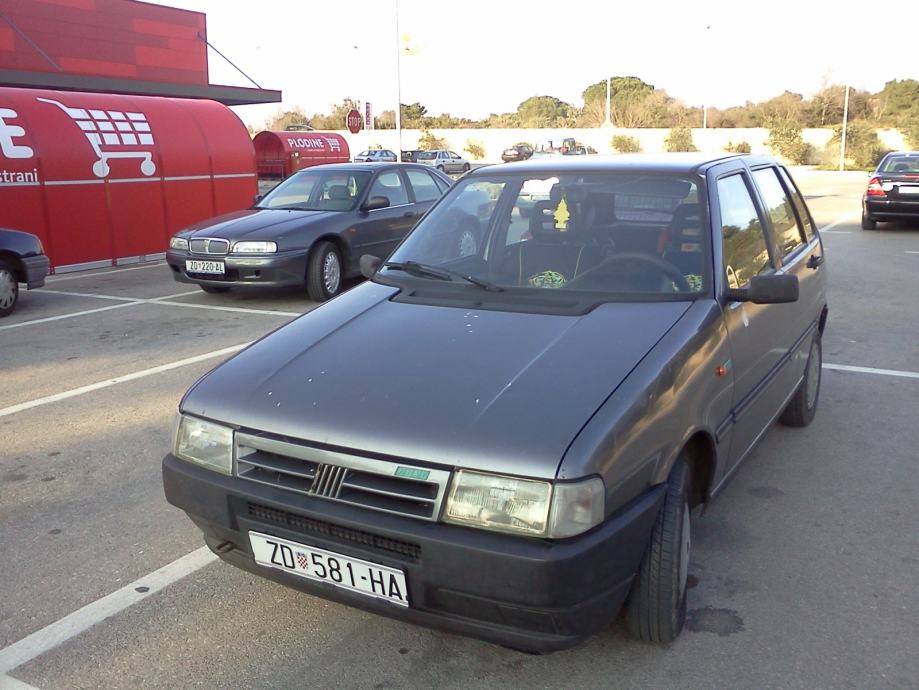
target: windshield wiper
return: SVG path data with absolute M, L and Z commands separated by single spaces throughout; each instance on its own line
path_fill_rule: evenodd
M 496 292 L 502 292 L 503 288 L 481 278 L 464 274 L 453 270 L 428 265 L 413 261 L 405 261 L 403 262 L 388 262 L 384 264 L 385 268 L 403 271 L 415 277 L 428 278 L 451 281 L 455 277 L 463 280 L 489 291 Z

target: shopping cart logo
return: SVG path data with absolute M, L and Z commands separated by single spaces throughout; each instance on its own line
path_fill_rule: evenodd
M 83 133 L 92 147 L 97 158 L 92 167 L 93 174 L 99 178 L 106 178 L 111 170 L 108 161 L 114 159 L 140 159 L 140 172 L 146 177 L 152 176 L 156 171 L 152 149 L 154 140 L 149 123 L 144 113 L 77 108 L 69 107 L 58 101 L 52 99 L 38 98 L 38 101 L 55 105 L 68 115 L 76 124 Z

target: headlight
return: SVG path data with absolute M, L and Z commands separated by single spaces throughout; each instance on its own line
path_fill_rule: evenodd
M 235 253 L 275 253 L 277 250 L 277 244 L 274 242 L 258 241 L 242 241 L 234 244 L 232 250 Z
M 227 475 L 231 475 L 233 470 L 233 429 L 216 423 L 180 414 L 175 437 L 174 453 L 177 457 Z
M 576 482 L 559 483 L 554 486 L 549 482 L 486 474 L 459 469 L 453 480 L 444 515 L 444 521 L 495 531 L 551 538 L 565 538 L 585 532 L 603 521 L 605 492 L 602 479 L 595 477 Z
M 171 249 L 184 250 L 188 251 L 188 240 L 177 236 L 175 236 L 170 239 L 169 245 Z

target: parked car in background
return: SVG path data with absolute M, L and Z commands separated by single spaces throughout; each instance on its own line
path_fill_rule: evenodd
M 363 151 L 353 157 L 353 162 L 398 162 L 395 153 L 390 150 L 384 149 L 371 149 Z
M 25 284 L 27 289 L 43 287 L 49 268 L 49 260 L 38 237 L 30 233 L 0 228 L 0 318 L 10 315 L 18 303 L 20 283 Z
M 529 159 L 533 154 L 533 148 L 528 144 L 516 144 L 502 152 L 501 158 L 503 162 L 515 162 Z
M 401 162 L 417 162 L 417 154 L 421 153 L 421 150 L 402 150 L 401 153 Z
M 433 167 L 445 173 L 464 173 L 469 171 L 471 167 L 469 161 L 454 152 L 446 150 L 436 150 L 432 151 L 419 151 L 416 157 L 416 162 Z
M 593 147 L 581 144 L 576 144 L 574 147 L 566 151 L 563 155 L 597 155 L 598 153 Z
M 252 209 L 230 213 L 192 226 L 171 238 L 166 259 L 177 281 L 198 284 L 204 292 L 219 293 L 240 285 L 273 287 L 305 284 L 309 298 L 320 302 L 339 294 L 344 280 L 359 275 L 360 255 L 388 256 L 425 211 L 451 186 L 453 180 L 438 171 L 417 164 L 327 164 L 293 174 L 256 202 Z
M 919 220 L 919 152 L 910 152 L 894 152 L 886 154 L 872 174 L 862 201 L 862 211 L 861 226 L 863 230 L 875 230 L 879 221 Z
M 807 207 L 786 168 L 770 157 L 672 155 L 550 158 L 478 169 L 455 183 L 386 262 L 365 256 L 361 268 L 370 281 L 261 339 L 198 381 L 182 400 L 173 451 L 162 463 L 168 501 L 187 512 L 219 558 L 253 573 L 343 604 L 536 653 L 568 647 L 607 627 L 623 605 L 628 629 L 637 638 L 667 644 L 679 634 L 685 621 L 693 520 L 726 483 L 774 420 L 805 427 L 816 413 L 821 381 L 821 336 L 828 316 L 823 246 Z M 472 253 L 461 251 L 460 238 L 472 222 L 484 236 Z M 528 205 L 546 183 L 550 193 L 524 216 L 517 205 L 526 186 Z M 716 523 L 707 529 L 706 541 L 732 544 Z M 721 557 L 705 565 L 713 578 Z

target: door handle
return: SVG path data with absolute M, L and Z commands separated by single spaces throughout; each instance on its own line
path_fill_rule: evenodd
M 821 265 L 824 260 L 824 256 L 815 254 L 811 255 L 806 264 L 808 268 L 815 269 Z

